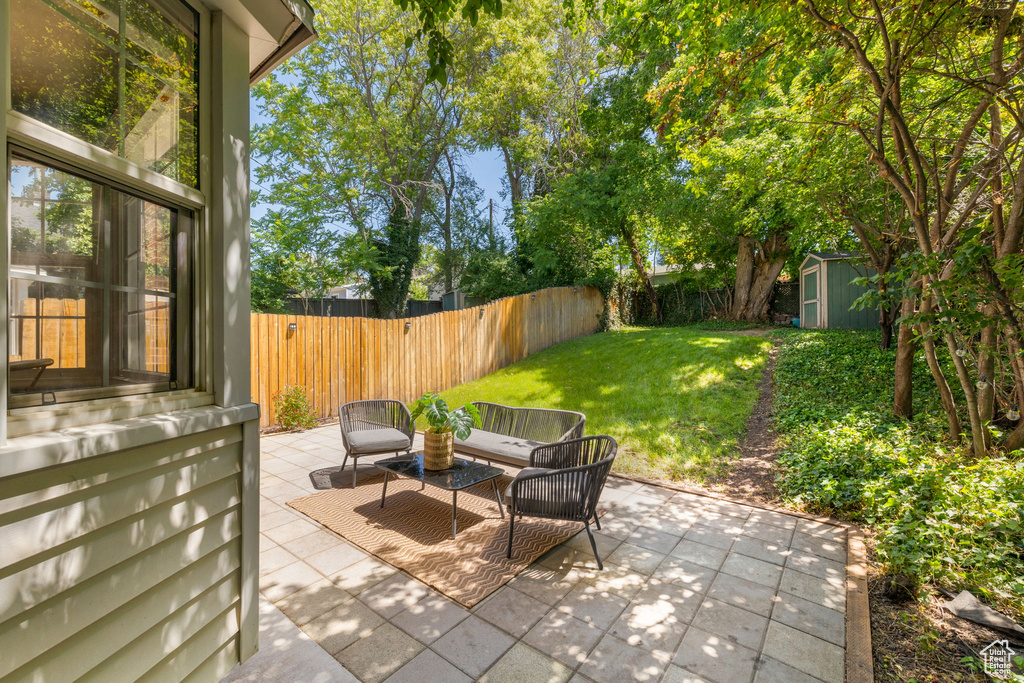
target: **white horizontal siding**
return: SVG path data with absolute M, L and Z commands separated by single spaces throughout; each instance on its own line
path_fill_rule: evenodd
M 184 678 L 238 637 L 241 585 L 242 424 L 0 479 L 0 679 L 9 680 L 62 681 L 80 679 L 102 681 L 133 680 L 150 676 Z

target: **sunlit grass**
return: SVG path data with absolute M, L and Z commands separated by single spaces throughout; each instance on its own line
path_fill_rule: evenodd
M 761 375 L 771 343 L 765 339 L 682 328 L 634 328 L 602 333 L 559 344 L 488 376 L 442 393 L 453 406 L 477 399 L 510 405 L 571 409 L 587 414 L 586 434 L 610 434 L 621 444 L 614 469 L 626 473 L 665 479 L 701 481 L 720 474 L 733 457 L 756 399 Z

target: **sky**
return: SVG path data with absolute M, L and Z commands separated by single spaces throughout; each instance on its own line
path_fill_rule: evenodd
M 490 149 L 477 152 L 468 157 L 466 161 L 467 169 L 484 193 L 480 206 L 481 216 L 486 217 L 488 209 L 488 200 L 494 199 L 495 225 L 499 225 L 504 216 L 506 204 L 501 197 L 502 180 L 504 175 L 504 164 L 499 150 Z M 250 99 L 250 115 L 251 125 L 269 122 L 268 118 L 261 114 L 255 100 Z M 251 219 L 257 219 L 263 216 L 272 205 L 254 202 L 251 208 Z M 251 183 L 256 187 L 255 161 L 251 167 Z

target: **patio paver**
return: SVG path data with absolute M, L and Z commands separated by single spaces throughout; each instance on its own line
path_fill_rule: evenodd
M 737 503 L 611 477 L 602 496 L 602 530 L 595 533 L 606 567 L 598 572 L 585 532 L 553 549 L 473 609 L 467 609 L 287 507 L 285 502 L 315 492 L 307 474 L 314 469 L 340 465 L 343 456 L 336 424 L 301 433 L 262 437 L 261 589 L 279 618 L 288 617 L 303 630 L 298 634 L 361 681 L 440 681 L 660 681 L 664 683 L 770 683 L 776 681 L 842 681 L 845 673 L 845 530 L 828 524 Z M 373 457 L 361 459 L 360 468 L 369 470 Z

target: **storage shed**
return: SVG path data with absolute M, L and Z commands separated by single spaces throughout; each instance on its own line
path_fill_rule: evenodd
M 854 282 L 858 278 L 871 276 L 875 272 L 861 260 L 858 254 L 849 251 L 831 252 L 810 252 L 800 265 L 800 327 L 813 329 L 827 328 L 870 329 L 878 326 L 878 311 L 874 309 L 853 309 L 853 303 L 869 289 Z

